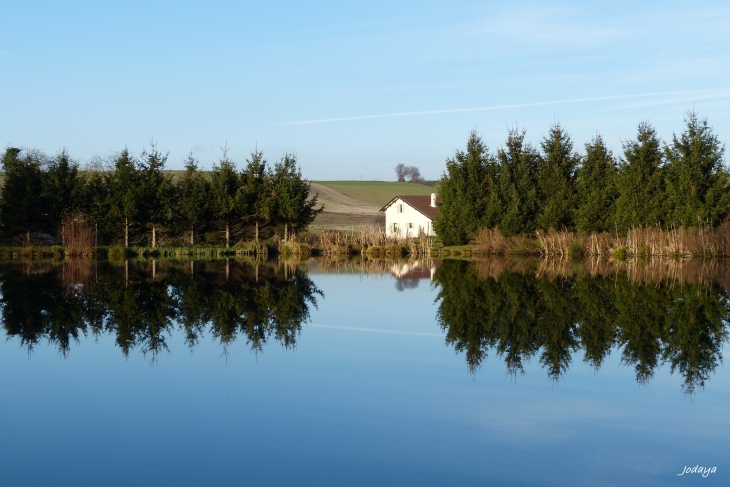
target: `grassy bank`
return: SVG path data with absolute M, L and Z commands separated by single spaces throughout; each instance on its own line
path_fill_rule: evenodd
M 730 223 L 716 228 L 683 228 L 664 230 L 654 227 L 640 227 L 632 229 L 625 235 L 607 233 L 587 234 L 551 230 L 547 232 L 538 231 L 535 235 L 505 237 L 498 229 L 483 229 L 469 245 L 445 246 L 436 239 L 427 237 L 400 239 L 387 236 L 382 227 L 347 231 L 320 229 L 284 241 L 276 237 L 259 243 L 249 242 L 228 248 L 218 246 L 152 247 L 136 247 L 124 248 L 119 246 L 91 248 L 87 251 L 89 256 L 117 260 L 127 258 L 201 258 L 251 256 L 277 256 L 307 258 L 311 256 L 336 256 L 349 257 L 357 255 L 374 258 L 411 256 L 432 258 L 445 257 L 502 255 L 562 258 L 607 257 L 619 261 L 631 258 L 664 257 L 679 259 L 698 258 L 730 258 Z M 35 258 L 64 258 L 68 248 L 61 246 L 18 246 L 14 247 L 0 247 L 0 259 Z

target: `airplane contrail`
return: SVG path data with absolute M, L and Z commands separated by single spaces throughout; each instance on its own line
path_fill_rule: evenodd
M 434 333 L 416 332 L 409 331 L 391 330 L 370 328 L 356 327 L 332 325 L 318 324 L 310 324 L 306 325 L 310 327 L 354 331 L 390 334 L 423 336 L 429 336 L 442 337 L 443 334 Z
M 328 123 L 371 119 L 442 114 L 487 111 L 516 108 L 532 107 L 552 105 L 586 102 L 602 101 L 673 95 L 700 94 L 708 94 L 713 93 L 718 97 L 725 97 L 730 94 L 730 90 L 726 89 L 709 89 L 702 90 L 672 91 L 595 97 L 577 98 L 549 101 L 502 105 L 489 106 L 485 107 L 450 109 L 406 112 L 398 112 L 383 114 L 378 114 L 344 117 L 283 122 L 279 125 L 299 125 Z

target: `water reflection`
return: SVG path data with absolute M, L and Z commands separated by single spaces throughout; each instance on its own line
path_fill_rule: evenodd
M 446 341 L 458 352 L 464 352 L 469 368 L 475 372 L 491 351 L 503 359 L 510 374 L 524 373 L 524 363 L 537 356 L 550 378 L 557 381 L 568 369 L 576 353 L 582 352 L 584 361 L 598 369 L 611 352 L 621 353 L 622 362 L 634 369 L 638 383 L 647 383 L 661 364 L 668 363 L 672 371 L 681 374 L 684 392 L 691 394 L 705 384 L 722 360 L 721 349 L 728 337 L 730 305 L 725 291 L 714 281 L 690 282 L 660 278 L 649 284 L 636 283 L 629 272 L 618 272 L 608 277 L 598 274 L 567 278 L 565 272 L 548 275 L 533 272 L 495 271 L 493 261 L 475 265 L 461 261 L 444 261 L 435 274 L 439 303 L 437 320 L 446 334 Z M 524 270 L 535 269 L 528 265 Z
M 0 265 L 2 323 L 7 337 L 17 337 L 30 354 L 43 339 L 54 345 L 64 357 L 69 353 L 72 342 L 78 342 L 81 336 L 112 334 L 125 356 L 136 349 L 155 358 L 160 351 L 168 350 L 167 340 L 173 331 L 181 330 L 189 347 L 193 348 L 207 331 L 225 346 L 242 336 L 256 353 L 272 338 L 287 348 L 294 347 L 303 322 L 309 320 L 310 308 L 322 293 L 297 266 L 271 266 L 240 262 L 145 262 L 114 265 L 77 261 L 61 265 Z
M 243 261 L 127 262 L 116 265 L 75 260 L 64 264 L 0 265 L 0 311 L 6 336 L 17 338 L 30 355 L 40 342 L 51 343 L 65 357 L 80 338 L 111 335 L 125 357 L 136 349 L 156 360 L 159 352 L 168 350 L 168 340 L 173 333 L 181 333 L 191 350 L 206 335 L 214 337 L 224 348 L 237 339 L 244 339 L 254 352 L 260 352 L 271 339 L 287 348 L 293 347 L 321 292 L 308 276 L 308 272 L 365 273 L 393 277 L 398 292 L 429 284 L 438 292 L 437 319 L 447 343 L 463 354 L 472 373 L 478 369 L 490 352 L 504 360 L 509 375 L 523 374 L 527 362 L 535 358 L 555 382 L 568 371 L 577 353 L 597 371 L 610 353 L 619 353 L 624 364 L 634 370 L 637 382 L 646 384 L 663 363 L 682 377 L 684 391 L 690 394 L 703 387 L 722 361 L 722 347 L 727 340 L 730 315 L 725 264 L 679 268 L 680 263 L 661 261 L 639 265 L 602 267 L 587 263 L 494 260 L 472 263 L 464 261 L 309 261 L 307 272 L 302 265 L 270 264 Z

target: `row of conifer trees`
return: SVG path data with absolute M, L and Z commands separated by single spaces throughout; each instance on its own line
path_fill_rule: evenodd
M 531 234 L 538 230 L 559 229 L 588 232 L 625 232 L 634 226 L 658 225 L 664 228 L 676 226 L 718 225 L 728 214 L 730 207 L 730 176 L 724 164 L 724 147 L 706 120 L 689 111 L 686 117 L 684 130 L 667 144 L 662 142 L 653 127 L 647 121 L 639 124 L 636 138 L 623 142 L 623 156 L 615 157 L 599 135 L 585 145 L 585 154 L 574 152 L 572 139 L 560 124 L 553 125 L 537 149 L 525 141 L 525 131 L 510 130 L 505 145 L 493 154 L 474 130 L 469 137 L 466 151 L 457 151 L 454 157 L 447 160 L 446 169 L 439 183 L 442 218 L 435 223 L 435 230 L 447 245 L 463 244 L 472 239 L 481 228 L 499 228 L 504 235 Z
M 200 170 L 198 162 L 191 154 L 185 162 L 185 171 L 176 179 L 165 168 L 168 156 L 153 145 L 137 156 L 125 149 L 102 164 L 91 165 L 82 171 L 64 150 L 52 159 L 37 151 L 8 148 L 3 155 L 4 184 L 0 198 L 0 229 L 5 240 L 57 240 L 65 216 L 83 214 L 93 226 L 99 244 L 144 245 L 155 247 L 164 242 L 182 244 L 197 244 L 205 238 L 207 244 L 232 245 L 239 240 L 270 236 L 286 227 L 295 231 L 309 225 L 319 212 L 316 196 L 310 198 L 310 183 L 303 178 L 293 155 L 286 154 L 271 167 L 259 151 L 252 152 L 241 171 L 227 155 L 227 150 L 209 173 Z

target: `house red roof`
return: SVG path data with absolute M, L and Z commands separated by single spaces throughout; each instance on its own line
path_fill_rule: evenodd
M 427 217 L 432 220 L 442 217 L 440 210 L 436 207 L 431 207 L 431 195 L 417 196 L 412 195 L 404 196 L 397 195 L 379 211 L 383 212 L 395 202 L 399 199 L 415 209 Z M 436 198 L 437 205 L 441 202 L 440 197 Z

